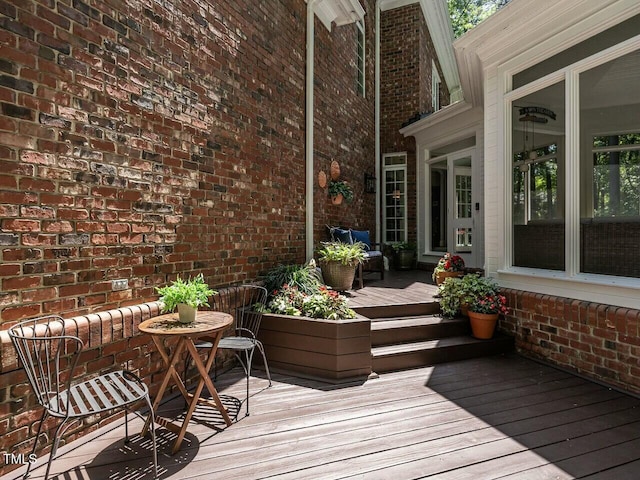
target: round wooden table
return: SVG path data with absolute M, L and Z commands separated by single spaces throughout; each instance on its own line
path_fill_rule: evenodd
M 214 360 L 219 341 L 225 329 L 233 323 L 233 316 L 222 312 L 198 311 L 194 322 L 190 324 L 179 323 L 177 313 L 173 313 L 151 318 L 141 323 L 138 328 L 142 332 L 150 335 L 159 352 L 162 357 L 167 370 L 153 404 L 155 414 L 165 391 L 172 379 L 187 402 L 188 408 L 186 415 L 182 424 L 179 428 L 168 420 L 158 416 L 155 417 L 157 423 L 173 431 L 178 435 L 172 451 L 172 455 L 178 451 L 184 438 L 188 424 L 198 402 L 203 402 L 213 406 L 219 410 L 228 426 L 232 423 L 227 411 L 221 401 L 209 375 L 209 371 Z M 176 368 L 182 354 L 185 349 L 193 361 L 198 371 L 200 378 L 194 394 L 188 392 Z M 199 354 L 193 340 L 205 336 L 211 339 L 211 344 L 205 364 Z M 170 357 L 163 340 L 178 337 L 173 353 Z M 205 384 L 213 399 L 213 404 L 200 396 Z M 146 435 L 150 419 L 148 419 L 141 434 Z

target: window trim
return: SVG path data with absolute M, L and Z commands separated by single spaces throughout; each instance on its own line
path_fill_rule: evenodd
M 496 116 L 497 130 L 502 136 L 502 141 L 498 143 L 498 158 L 502 158 L 496 182 L 502 189 L 503 208 L 499 213 L 497 220 L 504 228 L 504 242 L 498 251 L 502 255 L 490 270 L 495 271 L 502 284 L 508 287 L 589 300 L 635 308 L 640 308 L 638 293 L 640 289 L 640 279 L 580 272 L 580 202 L 572 199 L 580 198 L 580 117 L 579 88 L 580 74 L 591 69 L 640 49 L 640 34 L 540 78 L 516 89 L 512 89 L 512 76 L 522 70 L 522 64 L 512 59 L 497 68 L 497 95 L 502 108 L 498 108 Z M 565 271 L 557 271 L 513 266 L 512 175 L 512 140 L 510 131 L 512 127 L 512 103 L 520 98 L 560 81 L 565 81 L 565 170 L 574 174 L 565 176 Z
M 404 237 L 403 241 L 408 241 L 408 216 L 407 208 L 408 204 L 407 179 L 407 152 L 396 152 L 392 153 L 383 154 L 382 165 L 382 199 L 382 236 L 383 242 L 386 242 L 387 229 L 386 222 L 387 218 L 386 211 L 387 206 L 386 197 L 386 172 L 389 171 L 404 171 L 404 191 L 405 189 L 403 209 L 404 207 L 404 216 L 403 223 Z M 404 157 L 404 164 L 386 165 L 386 159 L 390 157 Z
M 431 63 L 432 63 L 431 88 L 432 104 L 433 112 L 437 112 L 441 109 L 440 100 L 440 87 L 442 82 L 438 72 L 437 67 L 433 59 L 432 59 Z
M 364 98 L 366 98 L 366 38 L 365 23 L 364 18 L 355 22 L 357 31 L 356 40 L 356 85 L 357 93 Z M 358 55 L 359 45 L 362 41 L 362 48 L 361 55 Z

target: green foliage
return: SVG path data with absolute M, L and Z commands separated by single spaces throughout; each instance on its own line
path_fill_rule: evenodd
M 272 313 L 297 316 L 305 316 L 313 318 L 321 318 L 335 320 L 355 317 L 355 312 L 348 307 L 347 299 L 336 291 L 328 289 L 326 286 L 321 286 L 316 294 L 306 294 L 300 291 L 295 287 L 286 284 L 273 298 L 269 303 L 268 307 L 268 311 Z
M 479 298 L 492 297 L 498 294 L 499 288 L 493 279 L 480 276 L 476 274 L 467 274 L 461 278 L 455 277 L 447 278 L 439 287 L 441 312 L 446 316 L 451 317 L 456 315 L 460 309 L 461 304 L 473 305 Z
M 185 281 L 179 276 L 172 284 L 164 287 L 156 287 L 157 294 L 161 295 L 159 300 L 163 303 L 162 312 L 173 312 L 179 303 L 183 303 L 195 308 L 202 306 L 209 306 L 208 298 L 218 292 L 209 288 L 204 279 L 203 274 L 199 274 L 198 276 L 192 279 L 191 277 Z
M 349 244 L 338 242 L 324 242 L 321 247 L 317 252 L 320 263 L 334 262 L 338 262 L 344 265 L 355 266 L 365 260 L 366 254 L 365 246 L 362 242 L 357 242 L 353 244 Z
M 264 280 L 264 285 L 271 296 L 273 292 L 281 290 L 284 285 L 289 285 L 306 294 L 313 294 L 318 292 L 321 282 L 314 264 L 304 265 L 280 265 L 274 268 L 267 273 Z
M 510 0 L 447 0 L 447 1 L 455 38 L 459 37 L 495 12 L 500 8 L 507 4 Z
M 406 250 L 415 250 L 416 247 L 415 244 L 406 242 L 393 242 L 389 244 L 395 253 Z
M 343 195 L 345 201 L 350 202 L 353 200 L 354 196 L 353 191 L 350 185 L 345 181 L 333 181 L 333 180 L 329 182 L 328 189 L 328 193 L 330 197 L 336 197 L 339 193 Z

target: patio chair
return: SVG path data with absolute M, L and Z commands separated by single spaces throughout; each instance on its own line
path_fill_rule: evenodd
M 44 408 L 31 454 L 35 454 L 43 424 L 49 416 L 62 420 L 55 432 L 45 475 L 46 480 L 61 438 L 72 421 L 86 417 L 117 409 L 125 409 L 125 439 L 129 440 L 126 408 L 144 399 L 149 410 L 153 451 L 154 477 L 158 474 L 153 411 L 147 386 L 136 376 L 130 372 L 121 370 L 93 377 L 88 376 L 74 380 L 75 369 L 83 348 L 83 341 L 76 336 L 67 333 L 67 331 L 78 332 L 77 322 L 52 315 L 21 322 L 8 329 L 8 333 L 23 365 L 29 382 L 34 392 L 37 402 Z M 24 478 L 28 477 L 31 466 L 29 462 Z
M 244 370 L 246 378 L 246 415 L 249 416 L 249 379 L 251 375 L 252 360 L 256 346 L 261 353 L 270 387 L 272 383 L 270 373 L 263 345 L 257 338 L 258 332 L 262 318 L 261 310 L 251 307 L 258 304 L 265 305 L 267 300 L 267 292 L 264 287 L 255 285 L 236 285 L 221 290 L 213 298 L 212 309 L 234 315 L 234 333 L 230 336 L 223 337 L 218 344 L 218 351 L 225 350 L 232 350 Z M 207 341 L 195 344 L 197 348 L 211 348 L 211 343 Z M 217 369 L 214 365 L 214 374 L 217 378 Z

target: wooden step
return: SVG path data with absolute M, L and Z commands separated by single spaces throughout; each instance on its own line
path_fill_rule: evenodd
M 372 348 L 372 369 L 377 373 L 413 368 L 502 353 L 510 351 L 514 348 L 514 338 L 497 333 L 492 340 L 479 340 L 467 335 L 462 336 L 450 337 L 433 340 L 375 347 Z
M 389 318 L 411 316 L 420 316 L 437 315 L 440 311 L 440 305 L 438 301 L 430 301 L 426 302 L 403 304 L 395 304 L 378 306 L 362 307 L 357 307 L 353 309 L 359 314 L 370 319 Z
M 465 318 L 455 318 L 451 319 L 432 315 L 428 316 L 419 316 L 388 318 L 380 318 L 371 320 L 371 342 L 373 347 L 393 344 L 425 341 L 455 336 L 464 336 L 470 333 L 469 321 Z

